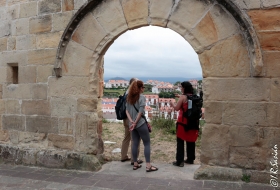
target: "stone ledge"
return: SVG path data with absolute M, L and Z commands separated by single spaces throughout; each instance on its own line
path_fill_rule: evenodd
M 238 168 L 232 168 L 216 166 L 202 165 L 195 171 L 194 175 L 194 179 L 205 180 L 212 180 L 233 181 L 241 181 L 242 177 L 245 175 L 250 176 L 250 182 L 257 183 L 269 184 L 270 180 L 270 173 L 266 171 L 248 170 L 246 170 Z
M 0 145 L 0 163 L 8 163 L 12 164 L 21 165 L 37 166 L 50 168 L 71 169 L 91 171 L 97 171 L 101 169 L 103 163 L 103 159 L 101 155 L 93 155 L 81 153 L 59 150 L 49 150 L 29 149 L 25 149 L 17 147 L 5 145 Z

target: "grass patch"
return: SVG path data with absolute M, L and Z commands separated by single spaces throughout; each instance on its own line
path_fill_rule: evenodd
M 157 118 L 153 118 L 151 122 L 152 125 L 154 129 L 162 129 L 163 131 L 163 132 L 172 134 L 176 134 L 176 129 L 175 120 L 171 119 Z
M 102 123 L 111 123 L 109 121 L 104 118 L 102 119 Z
M 251 182 L 250 181 L 250 177 L 252 176 L 245 174 L 244 173 L 241 179 L 243 181 L 247 183 Z

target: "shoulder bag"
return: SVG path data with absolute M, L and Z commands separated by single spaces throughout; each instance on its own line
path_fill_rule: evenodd
M 146 117 L 142 114 L 141 113 L 141 117 L 144 118 L 145 121 L 147 125 L 149 133 L 150 132 L 151 134 L 152 130 L 152 126 L 151 126 L 149 122 L 148 124 Z M 136 111 L 139 112 L 137 108 L 136 109 L 135 105 L 133 105 Z

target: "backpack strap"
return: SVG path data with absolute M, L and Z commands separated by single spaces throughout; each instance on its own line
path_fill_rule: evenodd
M 147 121 L 145 115 L 144 116 L 142 112 L 141 117 L 144 118 L 144 119 L 147 124 Z M 136 111 L 139 112 L 135 105 L 133 105 Z

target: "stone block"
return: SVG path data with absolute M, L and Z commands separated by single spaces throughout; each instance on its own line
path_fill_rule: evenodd
M 0 38 L 5 36 L 9 36 L 11 32 L 10 31 L 11 26 L 9 22 L 7 21 L 4 21 L 0 22 Z
M 23 150 L 22 163 L 25 165 L 32 165 L 32 166 L 36 165 L 36 159 L 37 159 L 36 155 L 38 151 L 38 150 L 31 149 L 29 150 Z
M 45 15 L 43 16 L 35 17 L 30 19 L 29 22 L 29 28 L 30 34 L 46 32 L 50 32 L 52 28 L 52 16 L 50 15 Z
M 62 11 L 61 10 L 61 0 L 42 0 L 38 2 L 38 13 L 39 15 L 46 14 L 54 13 Z
M 4 143 L 2 142 L 8 142 L 9 140 L 9 135 L 7 131 L 4 131 L 0 130 L 0 142 Z
M 260 146 L 266 150 L 268 154 L 268 158 L 269 160 L 273 159 L 273 155 L 271 153 L 272 148 L 276 145 L 279 147 L 280 141 L 279 137 L 280 133 L 280 130 L 279 125 L 275 127 L 266 127 L 260 128 L 259 132 Z
M 7 44 L 8 38 L 6 37 L 2 37 L 4 38 L 0 38 L 0 51 L 7 51 Z
M 264 170 L 269 163 L 269 160 L 267 160 L 269 153 L 270 152 L 259 147 L 249 147 L 239 146 L 235 147 L 233 146 L 231 147 L 230 148 L 229 157 L 230 167 L 235 167 L 247 169 Z
M 235 147 L 239 146 L 239 147 L 243 146 L 245 147 L 256 146 L 260 146 L 259 138 L 258 133 L 258 128 L 256 127 L 238 126 L 231 126 L 230 129 L 229 134 L 230 138 L 228 139 L 230 142 L 230 146 L 234 146 Z
M 48 136 L 49 146 L 53 146 L 57 148 L 73 150 L 74 146 L 75 140 L 73 136 L 65 136 L 54 134 L 49 134 Z
M 38 66 L 37 69 L 37 82 L 45 83 L 48 82 L 48 78 L 53 75 L 53 65 L 45 65 L 43 66 Z
M 75 124 L 75 139 L 76 141 L 75 146 L 75 150 L 89 153 L 93 153 L 97 154 L 98 151 L 100 147 L 98 146 L 100 145 L 98 137 L 97 130 L 98 121 L 97 114 L 82 114 L 78 113 L 77 115 L 76 113 Z
M 176 26 L 176 31 L 184 37 L 191 28 L 195 27 L 196 24 L 203 16 L 208 10 L 209 8 L 212 4 L 210 1 L 199 1 L 187 0 L 183 0 L 178 3 L 178 4 L 174 9 L 169 19 L 170 21 L 168 24 L 168 28 L 174 28 L 174 30 Z
M 64 76 L 68 75 L 83 76 L 87 76 L 89 75 L 90 67 L 92 60 L 93 51 L 87 48 L 82 45 L 72 41 L 70 41 L 67 47 L 63 61 L 62 75 Z
M 20 66 L 28 65 L 27 64 L 27 55 L 25 51 L 11 51 L 7 52 L 1 52 L 0 55 L 0 66 L 7 66 L 8 63 L 16 63 Z
M 50 116 L 50 102 L 45 100 L 32 100 L 28 101 L 22 101 L 22 114 L 27 115 L 43 115 Z
M 216 124 L 222 124 L 223 105 L 223 103 L 222 102 L 208 101 L 204 101 L 203 105 L 206 111 L 205 112 L 205 118 L 207 121 L 207 123 Z
M 7 20 L 14 20 L 19 18 L 19 4 L 11 6 L 9 6 L 7 8 Z
M 280 77 L 280 51 L 264 51 L 263 54 L 264 67 L 266 73 L 266 77 Z
M 6 7 L 0 6 L 0 20 L 3 20 L 1 21 L 6 20 L 7 20 L 7 11 Z M 1 3 L 1 0 L 0 1 Z
M 8 130 L 9 138 L 10 138 L 10 142 L 13 144 L 18 145 L 19 141 L 18 136 L 19 138 L 19 131 L 15 130 Z
M 269 127 L 279 127 L 280 125 L 280 119 L 279 121 L 280 115 L 280 108 L 279 110 L 280 105 L 279 102 L 274 102 L 276 103 L 268 103 L 267 106 L 267 122 Z
M 123 0 L 121 1 L 123 9 L 123 10 L 128 26 L 130 29 L 137 28 L 141 26 L 147 26 L 148 24 L 148 15 L 149 11 L 148 9 L 149 4 L 148 0 L 140 0 L 142 1 L 136 0 Z
M 86 2 L 87 4 L 87 0 L 74 0 L 74 9 L 77 10 L 81 8 Z
M 0 67 L 0 83 L 4 83 L 9 82 L 8 80 L 8 76 L 9 76 L 7 67 Z
M 16 50 L 16 37 L 11 37 L 11 35 L 8 39 L 7 45 L 7 49 L 8 51 L 12 51 Z
M 54 48 L 58 47 L 62 34 L 62 32 L 55 32 L 53 33 L 46 33 L 37 35 L 36 40 L 37 44 L 37 48 L 39 49 Z
M 46 134 L 44 133 L 39 133 L 23 132 L 19 132 L 19 143 L 41 143 L 41 141 L 42 141 L 46 138 Z
M 207 179 L 208 180 L 215 180 L 232 181 L 238 181 L 242 178 L 243 174 L 242 169 L 233 168 L 223 167 L 216 166 L 202 165 L 195 171 L 194 175 L 194 179 L 198 179 L 203 180 Z
M 150 24 L 158 26 L 166 27 L 167 23 L 167 18 L 168 20 L 170 13 L 171 15 L 171 10 L 174 5 L 174 1 L 172 0 L 163 0 L 159 1 L 155 0 L 150 0 L 149 12 L 150 20 L 151 18 Z
M 25 131 L 25 116 L 11 115 L 3 115 L 2 118 L 2 126 L 3 124 L 2 128 L 5 130 L 10 130 Z
M 11 32 L 13 36 L 26 35 L 30 34 L 29 33 L 29 19 L 27 18 L 21 18 L 23 19 L 19 19 L 12 21 L 11 28 Z
M 263 32 L 258 32 L 258 35 L 261 47 L 263 51 L 280 51 L 280 32 L 278 31 L 267 31 Z
M 93 112 L 97 111 L 98 99 L 78 99 L 77 102 L 77 111 L 80 112 Z
M 19 84 L 30 83 L 36 83 L 36 66 L 22 66 L 24 67 L 19 67 L 19 69 L 18 74 L 19 72 L 18 80 Z
M 107 34 L 99 23 L 92 15 L 93 14 L 87 14 L 83 20 L 80 23 L 78 27 L 72 36 L 72 40 L 88 48 L 88 49 L 95 50 L 103 39 L 104 39 Z
M 106 31 L 114 36 L 116 36 L 120 34 L 121 33 L 125 32 L 128 28 L 124 15 L 120 1 L 117 1 L 113 0 L 115 1 L 105 1 L 102 3 L 96 8 L 92 12 L 94 16 Z
M 280 30 L 279 15 L 280 7 L 279 8 L 260 10 L 252 10 L 248 11 L 248 15 L 249 15 L 252 21 L 254 26 L 257 31 L 272 30 Z
M 225 40 L 219 42 L 209 50 L 205 50 L 203 53 L 199 54 L 199 57 L 201 64 L 203 72 L 203 77 L 206 78 L 209 76 L 214 77 L 250 77 L 250 62 L 247 50 L 247 46 L 242 36 L 238 35 L 239 36 L 233 36 Z
M 7 3 L 5 3 L 9 6 L 15 5 L 21 3 L 25 3 L 31 0 L 7 0 Z
M 64 31 L 71 19 L 73 15 L 73 12 L 65 12 L 63 13 L 58 13 L 54 15 L 53 16 L 53 31 Z
M 89 95 L 89 81 L 88 77 L 73 77 L 75 76 L 68 77 L 66 76 L 61 78 L 51 77 L 49 79 L 49 96 L 58 97 L 72 97 L 79 98 L 88 97 Z
M 204 98 L 208 100 L 219 100 L 221 101 L 226 100 L 259 101 L 269 101 L 270 97 L 270 88 L 271 80 L 267 78 L 232 78 L 228 79 L 214 78 L 204 79 L 203 82 L 203 86 Z M 218 92 L 220 93 L 215 93 Z
M 50 168 L 64 168 L 65 166 L 65 160 L 67 157 L 67 155 L 65 151 L 60 151 L 50 150 L 42 151 L 44 150 L 40 151 L 39 151 L 36 156 L 36 162 L 38 166 L 42 166 Z
M 74 8 L 74 0 L 63 0 L 62 3 L 62 10 L 63 12 L 68 11 L 72 11 Z
M 17 115 L 21 114 L 21 105 L 19 100 L 6 100 L 6 114 L 19 114 Z
M 70 98 L 51 98 L 51 114 L 52 116 L 65 117 L 72 117 L 77 110 L 77 103 L 76 99 Z
M 6 6 L 6 0 L 0 0 L 0 7 L 5 6 Z
M 74 120 L 71 118 L 59 118 L 58 123 L 58 128 L 59 134 L 72 135 L 73 135 L 74 125 Z
M 28 51 L 28 61 L 29 65 L 43 65 L 52 64 L 52 66 L 55 62 L 56 57 L 56 53 L 57 49 L 42 49 L 38 50 L 32 50 Z
M 279 7 L 280 5 L 280 4 L 279 0 L 262 0 L 262 5 L 264 8 L 268 8 Z
M 260 9 L 261 7 L 261 2 L 262 4 L 261 0 L 244 0 L 244 4 L 246 5 L 247 9 Z
M 22 99 L 31 99 L 32 97 L 32 89 L 30 84 L 9 84 L 11 85 L 6 86 L 8 85 L 3 86 L 3 98 L 7 98 Z
M 0 99 L 2 99 L 2 91 L 3 93 L 2 88 L 2 84 L 0 84 Z
M 21 50 L 36 49 L 36 36 L 24 35 L 26 36 L 20 36 L 16 37 L 16 48 L 17 50 Z
M 201 20 L 191 32 L 194 37 L 198 40 L 201 45 L 201 46 L 206 47 L 215 43 L 220 40 L 225 39 L 235 34 L 239 33 L 239 27 L 237 23 L 232 21 L 232 15 L 231 15 L 224 11 L 224 10 L 220 5 L 216 5 L 211 8 L 211 9 Z
M 33 101 L 35 99 L 39 99 L 46 100 L 47 98 L 47 92 L 48 88 L 47 84 L 36 84 L 32 86 L 32 97 Z
M 45 116 L 27 116 L 26 119 L 26 131 L 30 132 L 41 133 L 58 133 L 58 118 Z
M 6 113 L 6 101 L 2 99 L 0 99 L 0 113 L 1 115 Z
M 267 120 L 267 104 L 263 103 L 253 102 L 249 102 L 241 101 L 239 102 L 229 102 L 224 104 L 223 113 L 223 124 L 231 125 L 235 125 L 244 126 L 242 125 L 251 126 L 266 126 L 268 125 Z
M 30 2 L 22 4 L 20 4 L 20 10 L 19 17 L 21 18 L 25 18 L 30 17 L 37 16 L 37 3 L 35 0 L 34 2 Z
M 202 164 L 213 165 L 223 166 L 227 166 L 228 165 L 229 157 L 229 150 L 230 142 L 229 140 L 230 136 L 229 134 L 230 128 L 229 126 L 221 125 L 215 125 L 206 123 L 203 128 L 203 131 L 201 141 L 201 155 L 200 159 Z
M 261 0 L 234 0 L 232 1 L 242 9 L 260 9 L 261 7 Z
M 280 95 L 279 97 L 280 91 L 280 78 L 272 78 L 271 81 L 271 101 L 278 102 L 280 102 Z

